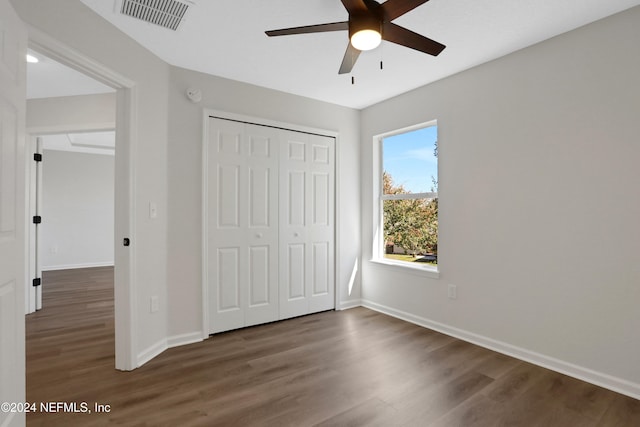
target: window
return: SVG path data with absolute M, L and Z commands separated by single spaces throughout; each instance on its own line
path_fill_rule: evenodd
M 380 156 L 381 160 L 380 177 L 381 181 L 379 198 L 381 237 L 376 244 L 381 246 L 373 250 L 378 260 L 408 266 L 436 269 L 438 248 L 438 162 L 437 123 L 431 122 L 422 126 L 380 137 Z

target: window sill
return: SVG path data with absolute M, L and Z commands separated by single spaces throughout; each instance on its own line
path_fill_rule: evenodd
M 377 265 L 382 266 L 386 266 L 406 272 L 419 275 L 423 277 L 427 277 L 435 279 L 439 279 L 440 275 L 439 271 L 437 270 L 437 266 L 433 266 L 415 265 L 411 263 L 399 261 L 393 261 L 385 259 L 371 259 L 370 262 Z

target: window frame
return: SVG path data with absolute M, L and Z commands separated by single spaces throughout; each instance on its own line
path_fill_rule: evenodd
M 403 134 L 438 125 L 437 120 L 432 120 L 403 128 L 373 136 L 374 147 L 373 164 L 374 184 L 373 188 L 374 222 L 372 255 L 371 262 L 427 277 L 439 278 L 439 264 L 434 265 L 430 264 L 412 263 L 384 258 L 384 213 L 383 208 L 385 200 L 403 200 L 432 199 L 438 197 L 438 192 L 409 193 L 399 194 L 383 194 L 384 151 L 383 142 L 385 138 Z M 440 162 L 438 162 L 438 176 L 440 175 L 439 170 Z

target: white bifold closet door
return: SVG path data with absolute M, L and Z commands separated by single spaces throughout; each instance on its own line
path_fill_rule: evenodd
M 210 118 L 206 173 L 207 191 L 206 219 L 207 223 L 206 250 L 207 275 L 209 294 L 209 333 L 215 333 L 334 308 L 334 138 L 227 120 Z

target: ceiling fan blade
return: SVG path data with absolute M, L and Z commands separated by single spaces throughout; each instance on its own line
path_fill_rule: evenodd
M 359 14 L 366 13 L 368 10 L 364 0 L 341 0 L 344 6 L 350 14 Z
M 335 31 L 348 30 L 348 20 L 343 22 L 339 22 L 306 26 L 296 27 L 266 31 L 265 33 L 269 36 L 277 36 L 290 35 L 312 33 L 328 32 Z
M 446 46 L 440 43 L 397 25 L 386 21 L 383 25 L 382 39 L 407 47 L 435 56 L 437 56 Z
M 388 22 L 393 20 L 401 16 L 419 6 L 427 2 L 429 0 L 388 0 L 380 5 L 383 15 L 384 21 Z
M 349 43 L 339 70 L 339 74 L 343 74 L 350 73 L 361 51 L 355 48 Z

